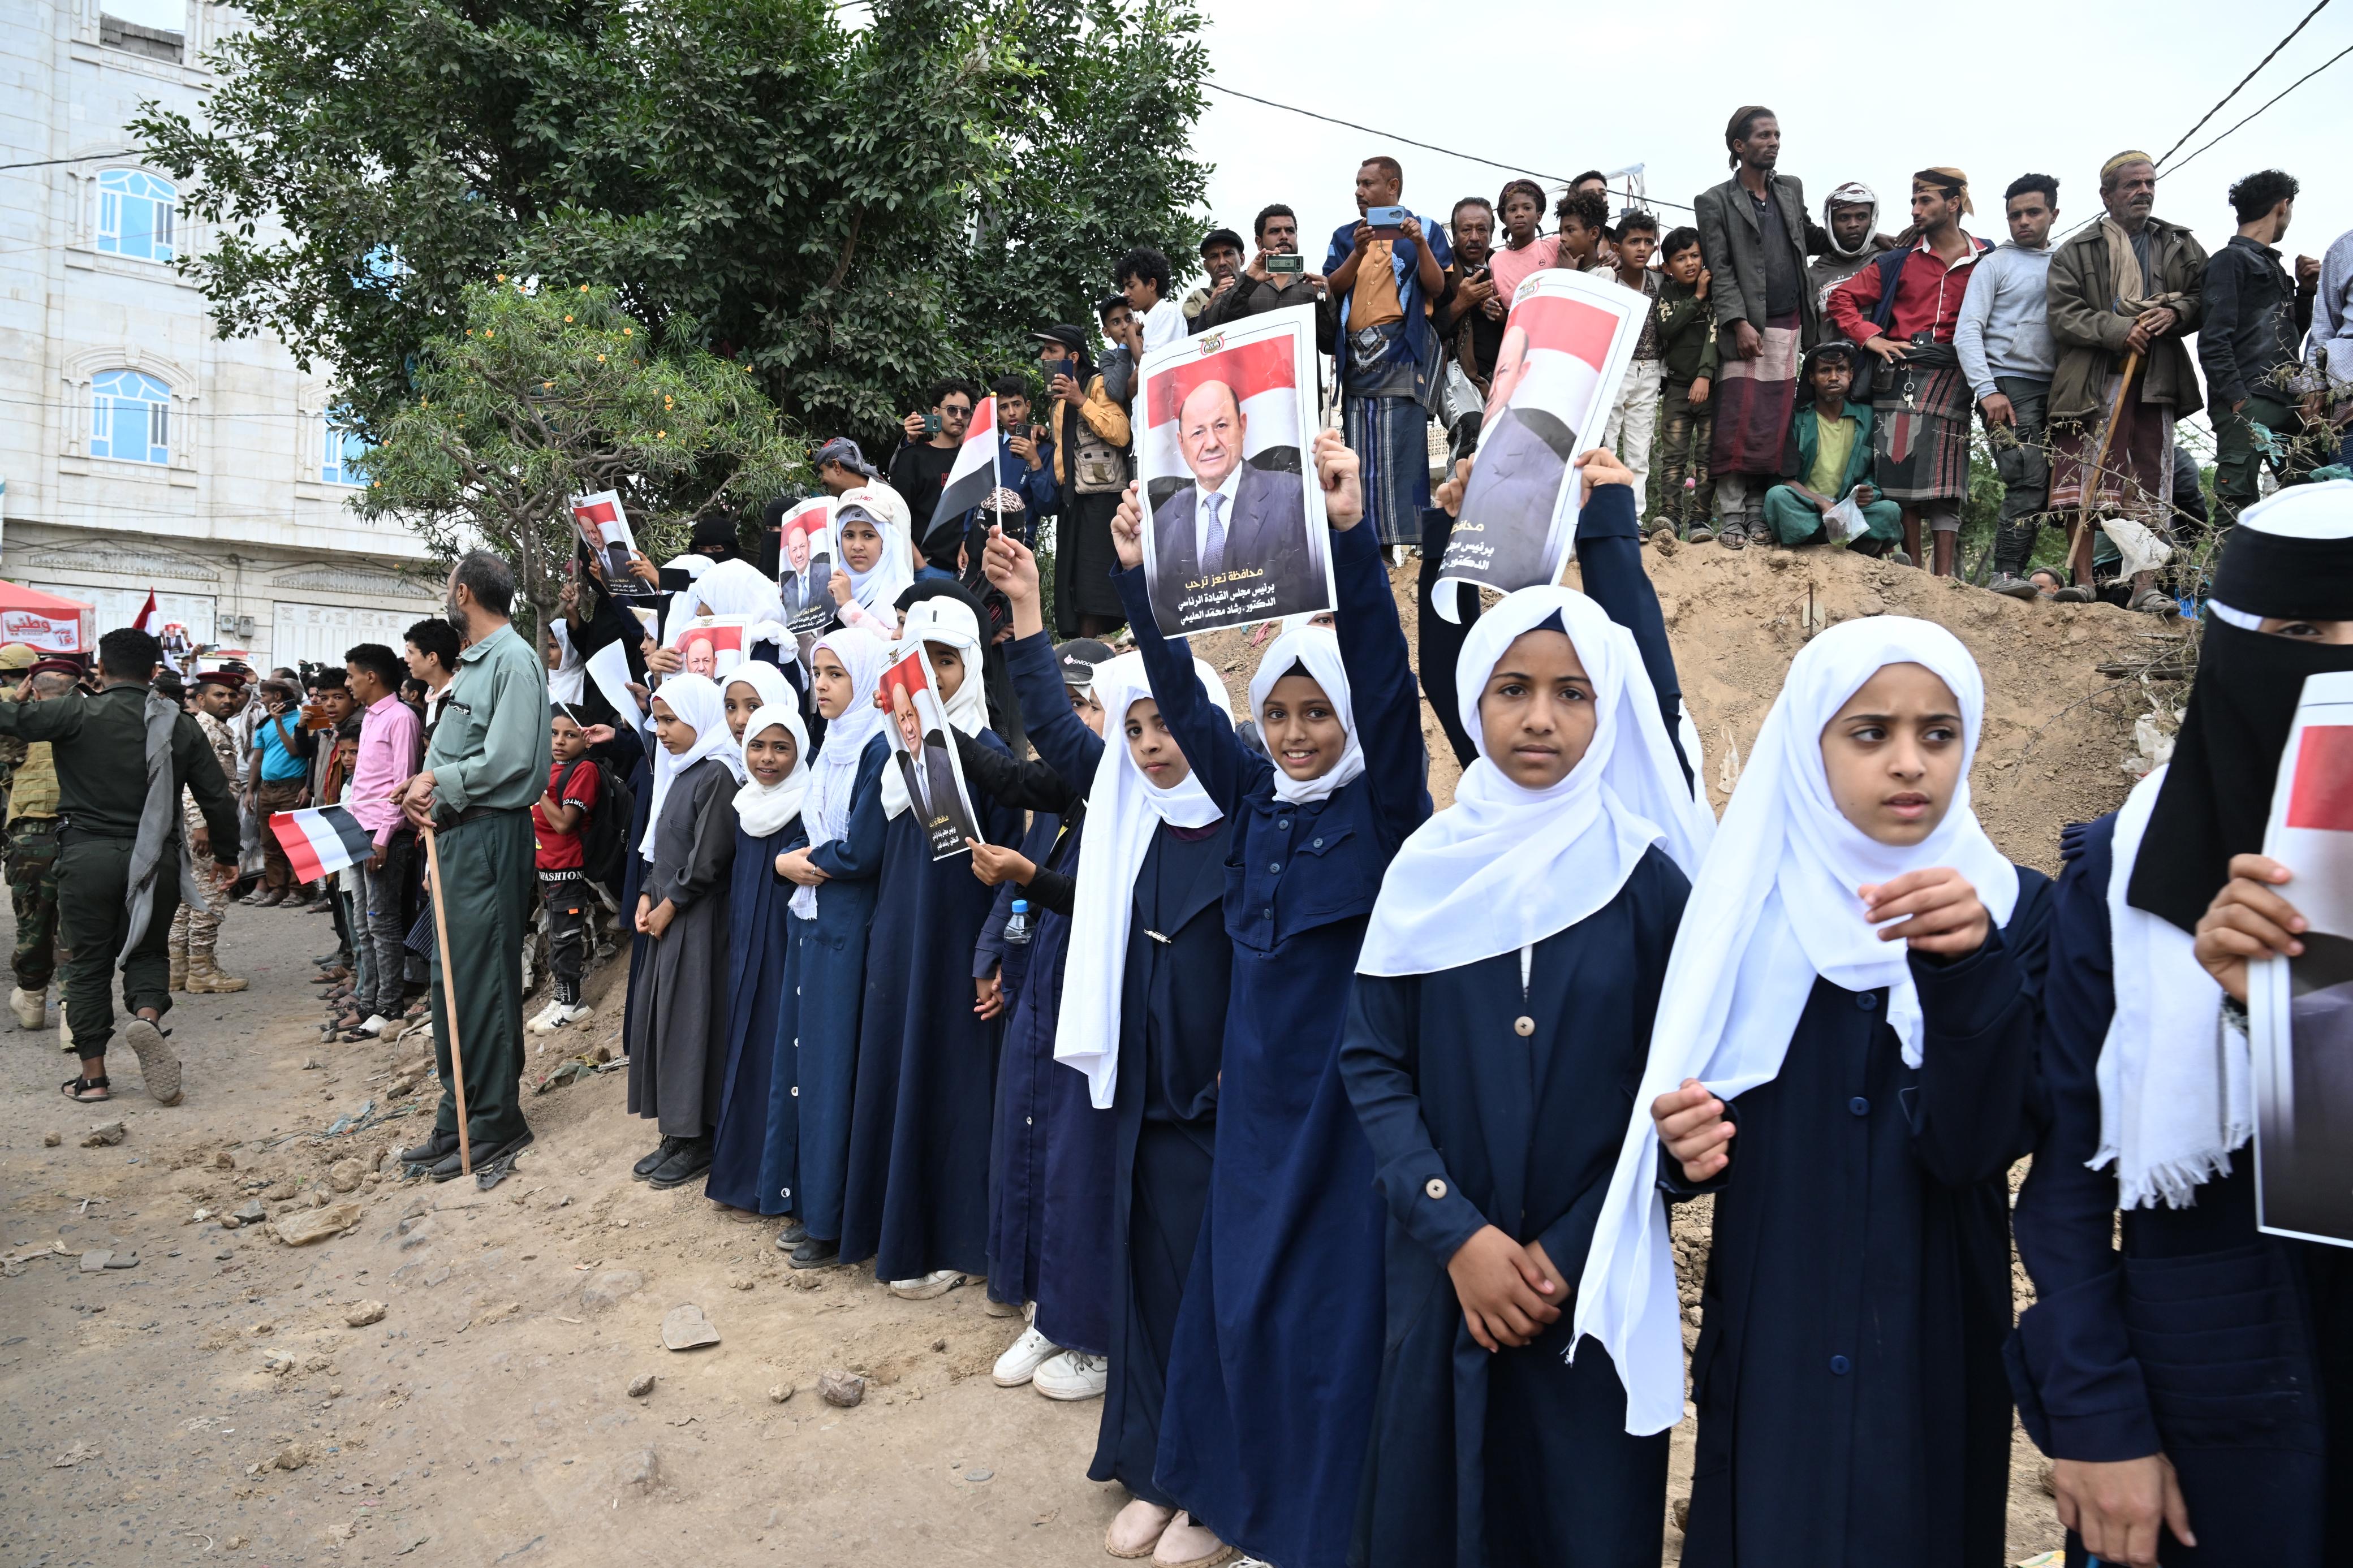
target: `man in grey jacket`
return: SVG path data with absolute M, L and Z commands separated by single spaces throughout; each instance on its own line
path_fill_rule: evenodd
M 1776 173 L 1781 134 L 1775 115 L 1762 105 L 1745 105 L 1731 117 L 1725 134 L 1735 177 L 1697 195 L 1694 208 L 1723 353 L 1715 398 L 1717 407 L 1709 458 L 1721 519 L 1716 542 L 1737 549 L 1763 527 L 1763 492 L 1778 479 L 1786 440 L 1796 403 L 1799 357 L 1820 336 L 1820 311 L 1807 278 L 1807 258 L 1831 249 L 1831 237 L 1808 213 L 1800 182 Z
M 2055 177 L 2030 173 L 2010 183 L 2004 195 L 2010 239 L 1977 262 L 1956 323 L 1954 347 L 1977 404 L 2005 491 L 1996 534 L 1992 591 L 2024 600 L 2036 598 L 2039 591 L 2025 574 L 2048 501 L 2050 474 L 2046 414 L 2055 352 L 2047 323 L 2047 281 L 2050 265 L 2049 234 L 2057 214 Z M 2088 598 L 2088 590 L 2072 587 L 2060 592 Z

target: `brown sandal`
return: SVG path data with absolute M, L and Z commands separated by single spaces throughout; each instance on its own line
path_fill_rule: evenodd
M 100 1103 L 111 1100 L 111 1080 L 105 1074 L 94 1079 L 84 1079 L 80 1077 L 67 1080 L 61 1085 L 61 1093 L 79 1103 Z

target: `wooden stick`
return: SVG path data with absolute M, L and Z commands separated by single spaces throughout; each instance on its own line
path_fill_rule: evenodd
M 470 1155 L 466 1098 L 448 933 L 435 829 L 429 822 L 422 828 L 428 863 L 428 879 L 441 967 L 445 1019 L 449 1047 L 460 1158 L 460 1174 L 470 1175 Z
M 2110 409 L 2084 482 L 2084 500 L 2070 529 L 2068 554 L 2072 574 L 2078 553 L 2082 553 L 2085 563 L 2080 573 L 2088 587 L 2090 575 L 2088 529 L 2091 512 L 2097 503 L 2097 489 L 2107 454 L 2142 357 L 2141 350 L 2128 351 L 2122 367 L 2118 393 Z

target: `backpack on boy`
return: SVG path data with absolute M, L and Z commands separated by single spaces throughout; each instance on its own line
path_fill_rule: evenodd
M 626 866 L 627 840 L 635 808 L 635 797 L 627 782 L 610 766 L 597 758 L 581 757 L 565 765 L 551 793 L 560 801 L 576 769 L 585 766 L 596 768 L 598 779 L 596 801 L 585 824 L 578 828 L 583 852 L 583 873 L 586 879 L 617 893 L 621 887 Z

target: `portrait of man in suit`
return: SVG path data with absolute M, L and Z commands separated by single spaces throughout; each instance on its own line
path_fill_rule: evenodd
M 1546 582 L 1550 557 L 1549 528 L 1567 471 L 1577 451 L 1577 432 L 1555 413 L 1541 405 L 1543 370 L 1525 328 L 1508 327 L 1499 346 L 1477 454 L 1462 507 L 1462 519 L 1449 544 L 1448 563 L 1478 569 L 1478 576 L 1504 589 Z M 1514 400 L 1525 388 L 1531 395 Z
M 780 599 L 787 626 L 796 630 L 811 629 L 801 623 L 813 618 L 819 624 L 830 618 L 831 604 L 828 588 L 833 564 L 824 547 L 824 526 L 822 513 L 805 513 L 782 531 L 782 567 L 779 579 Z
M 1153 510 L 1153 598 L 1156 621 L 1170 635 L 1323 607 L 1326 597 L 1323 558 L 1308 534 L 1303 481 L 1300 474 L 1257 468 L 1245 461 L 1247 420 L 1235 388 L 1226 380 L 1209 379 L 1192 386 L 1176 411 L 1176 443 L 1190 480 L 1166 495 Z M 1204 579 L 1250 573 L 1203 589 Z
M 892 718 L 902 748 L 897 757 L 912 806 L 923 824 L 935 857 L 964 848 L 967 840 L 981 837 L 961 796 L 942 721 L 920 713 L 916 699 L 903 681 L 893 681 L 889 691 Z

